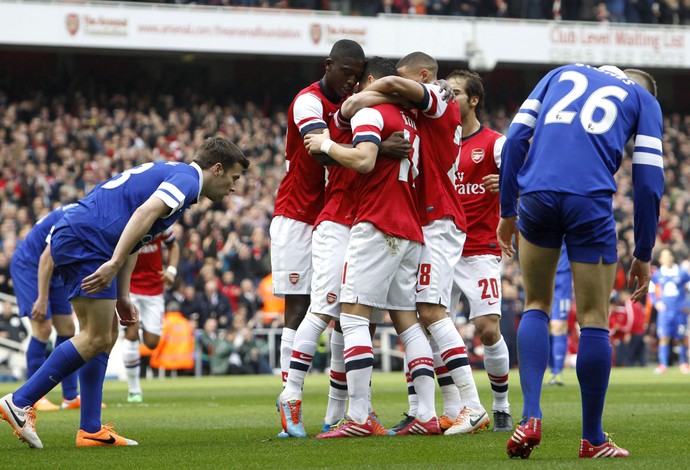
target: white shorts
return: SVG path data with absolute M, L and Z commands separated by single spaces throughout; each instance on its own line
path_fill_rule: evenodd
M 132 294 L 129 295 L 132 301 L 139 311 L 141 328 L 147 332 L 159 336 L 162 334 L 162 324 L 165 307 L 163 294 L 150 296 L 146 295 Z
M 341 296 L 341 303 L 357 303 L 377 308 L 392 310 L 416 310 L 416 298 L 414 290 L 416 283 L 416 275 L 421 249 L 421 243 L 387 235 L 378 230 L 373 224 L 366 222 L 356 224 L 352 228 L 345 258 Z
M 453 292 L 451 303 L 451 317 L 454 321 L 457 314 L 457 306 L 461 293 L 465 294 L 470 306 L 470 321 L 480 316 L 494 314 L 501 315 L 501 302 L 502 298 L 500 264 L 500 257 L 493 255 L 478 255 L 474 256 L 462 257 L 456 266 L 454 277 Z
M 416 302 L 447 306 L 450 306 L 452 288 L 455 267 L 460 259 L 467 234 L 459 230 L 451 218 L 442 218 L 422 227 L 425 243 L 422 248 L 417 278 L 416 295 Z
M 328 315 L 336 319 L 340 318 L 340 292 L 342 283 L 344 258 L 350 236 L 350 226 L 325 220 L 319 224 L 313 233 L 312 242 L 312 275 L 310 312 Z
M 310 295 L 311 287 L 312 259 L 312 234 L 313 226 L 299 221 L 282 216 L 275 216 L 270 224 L 271 250 L 271 258 L 273 285 L 273 293 L 278 296 L 291 295 Z

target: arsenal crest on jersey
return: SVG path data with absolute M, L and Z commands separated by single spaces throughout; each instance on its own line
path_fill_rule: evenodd
M 337 294 L 333 292 L 329 292 L 326 297 L 327 303 L 330 305 L 334 304 L 337 300 Z
M 484 149 L 480 148 L 476 148 L 472 150 L 471 154 L 471 158 L 473 162 L 477 164 L 481 162 L 483 159 L 485 155 L 485 153 Z
M 297 273 L 290 273 L 289 276 L 289 280 L 291 283 L 291 284 L 295 285 L 299 282 L 300 278 L 300 275 Z
M 71 13 L 73 14 L 68 14 L 66 17 L 66 26 L 68 31 L 70 35 L 74 36 L 77 32 L 79 28 L 79 17 L 77 14 Z
M 320 24 L 311 24 L 310 32 L 311 38 L 314 44 L 318 44 L 320 41 L 322 37 L 322 28 Z

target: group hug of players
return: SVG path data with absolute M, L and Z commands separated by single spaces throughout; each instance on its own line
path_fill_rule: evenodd
M 480 402 L 464 343 L 454 323 L 459 296 L 464 293 L 470 304 L 470 317 L 484 346 L 484 362 L 493 394 L 494 431 L 513 431 L 508 399 L 509 352 L 499 329 L 501 295 L 500 266 L 501 251 L 495 239 L 499 217 L 498 172 L 504 136 L 481 125 L 477 117 L 483 101 L 483 86 L 478 74 L 456 70 L 442 82 L 437 81 L 437 61 L 423 52 L 413 52 L 396 63 L 375 56 L 366 60 L 361 47 L 354 41 L 340 40 L 332 48 L 323 78 L 298 93 L 289 110 L 286 147 L 287 173 L 279 188 L 271 229 L 274 293 L 286 296 L 286 313 L 281 345 L 281 365 L 284 388 L 277 401 L 282 423 L 281 437 L 307 437 L 302 420 L 302 388 L 320 336 L 332 320 L 337 321 L 332 333 L 329 402 L 319 438 L 401 435 L 468 434 L 490 427 L 490 416 Z M 382 425 L 372 406 L 370 386 L 374 360 L 372 335 L 383 309 L 388 312 L 404 349 L 410 408 L 401 422 L 388 430 Z M 443 414 L 438 417 L 434 403 L 436 377 L 443 393 Z

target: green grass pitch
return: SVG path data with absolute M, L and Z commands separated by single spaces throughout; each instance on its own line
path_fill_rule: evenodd
M 0 423 L 0 468 L 59 469 L 130 468 L 134 469 L 205 468 L 271 469 L 280 468 L 413 468 L 428 469 L 430 465 L 439 464 L 438 468 L 571 468 L 575 466 L 605 468 L 625 463 L 626 467 L 666 469 L 690 468 L 690 376 L 683 376 L 673 367 L 666 375 L 656 376 L 648 369 L 613 369 L 603 423 L 617 443 L 631 451 L 631 457 L 625 461 L 578 461 L 577 456 L 580 433 L 580 398 L 574 370 L 565 371 L 566 387 L 544 387 L 542 404 L 544 415 L 542 444 L 527 461 L 509 460 L 504 451 L 509 434 L 484 431 L 475 435 L 419 437 L 415 436 L 356 439 L 317 440 L 311 436 L 319 432 L 325 408 L 328 380 L 326 375 L 308 375 L 304 398 L 304 421 L 310 437 L 306 439 L 276 439 L 280 426 L 275 400 L 280 388 L 279 378 L 266 376 L 238 376 L 166 379 L 143 382 L 145 403 L 136 405 L 126 403 L 126 383 L 109 381 L 105 383 L 103 421 L 117 423 L 116 431 L 141 443 L 137 448 L 76 448 L 74 444 L 80 416 L 77 411 L 40 412 L 37 429 L 46 449 L 34 451 L 15 439 L 7 423 Z M 396 424 L 406 409 L 406 389 L 403 375 L 375 373 L 373 379 L 374 405 L 385 426 Z M 510 397 L 513 417 L 518 418 L 522 404 L 517 371 L 512 370 Z M 491 408 L 491 393 L 484 372 L 474 372 L 484 407 Z M 2 395 L 14 389 L 16 384 L 1 383 L 0 391 Z M 48 396 L 59 402 L 59 387 Z M 437 394 L 437 409 L 442 405 Z

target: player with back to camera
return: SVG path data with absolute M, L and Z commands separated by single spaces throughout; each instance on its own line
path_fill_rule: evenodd
M 136 324 L 138 313 L 130 298 L 130 276 L 136 261 L 137 251 L 144 245 L 151 242 L 176 221 L 186 209 L 203 197 L 217 202 L 234 191 L 235 183 L 250 163 L 238 147 L 224 137 L 213 137 L 205 140 L 197 150 L 192 163 L 164 162 L 148 163 L 135 167 L 100 184 L 66 214 L 56 225 L 51 235 L 50 246 L 56 269 L 63 281 L 80 324 L 80 333 L 56 348 L 39 370 L 19 389 L 0 398 L 0 414 L 12 427 L 17 436 L 34 448 L 42 448 L 43 444 L 36 433 L 34 403 L 52 389 L 65 377 L 78 370 L 82 389 L 92 392 L 81 397 L 81 422 L 76 441 L 77 446 L 116 446 L 137 445 L 136 441 L 119 436 L 111 426 L 101 424 L 101 405 L 103 386 L 109 354 L 117 338 L 118 328 L 116 314 L 124 326 Z
M 541 440 L 542 415 L 540 400 L 543 378 L 549 358 L 548 320 L 553 298 L 555 272 L 563 241 L 567 247 L 573 278 L 577 318 L 581 328 L 576 371 L 581 390 L 582 412 L 582 429 L 579 458 L 627 457 L 630 452 L 615 445 L 602 429 L 602 416 L 611 368 L 612 353 L 609 338 L 608 304 L 614 281 L 617 258 L 616 229 L 612 206 L 612 194 L 617 190 L 614 175 L 620 166 L 625 145 L 632 137 L 634 144 L 632 159 L 634 195 L 634 226 L 635 248 L 628 281 L 629 288 L 636 287 L 631 300 L 640 301 L 647 294 L 650 277 L 650 261 L 657 230 L 660 199 L 664 189 L 662 146 L 663 122 L 654 80 L 648 73 L 634 69 L 621 70 L 612 66 L 594 67 L 582 64 L 570 64 L 552 70 L 537 84 L 512 121 L 503 151 L 500 184 L 501 218 L 497 231 L 499 245 L 507 256 L 513 256 L 512 236 L 519 234 L 519 258 L 525 292 L 525 308 L 518 330 L 518 360 L 524 401 L 522 421 L 506 445 L 509 457 L 527 458 Z

